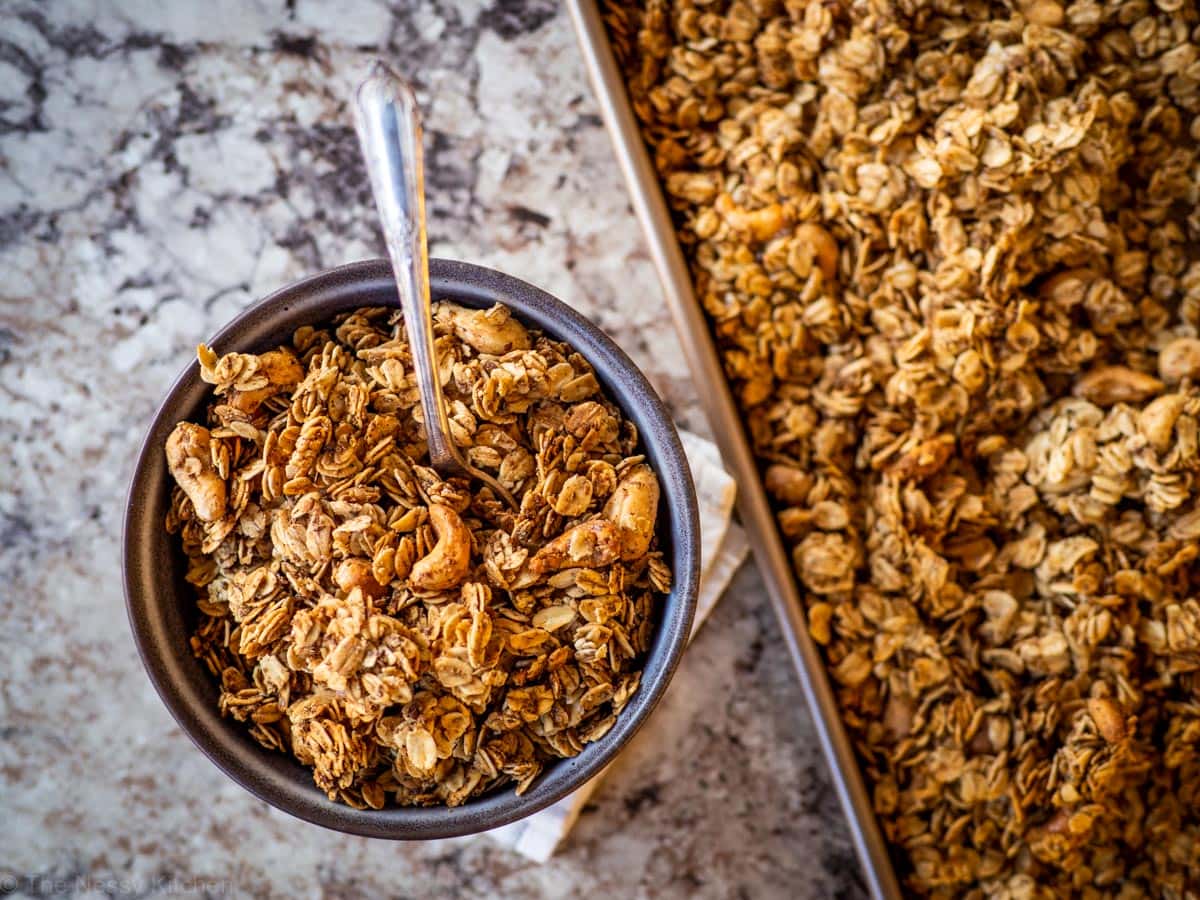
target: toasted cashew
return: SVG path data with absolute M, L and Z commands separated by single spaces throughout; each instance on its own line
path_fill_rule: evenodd
M 226 510 L 226 484 L 214 467 L 211 456 L 211 435 L 207 428 L 188 422 L 179 422 L 168 438 L 165 447 L 168 467 L 173 477 L 190 499 L 198 517 L 205 522 L 212 522 L 222 518 Z
M 470 567 L 471 533 L 457 513 L 449 507 L 441 504 L 434 504 L 429 507 L 430 522 L 437 537 L 437 542 L 431 551 L 414 564 L 409 575 L 409 582 L 415 588 L 422 590 L 446 590 L 460 585 L 468 573 Z
M 1161 453 L 1166 451 L 1170 445 L 1175 424 L 1183 412 L 1187 402 L 1184 394 L 1172 393 L 1160 396 L 1153 400 L 1139 413 L 1137 421 L 1139 430 L 1155 450 Z
M 1200 375 L 1200 339 L 1189 337 L 1180 337 L 1170 342 L 1160 350 L 1158 360 L 1159 374 L 1164 381 L 1174 383 L 1185 377 L 1195 379 Z
M 600 567 L 615 562 L 621 555 L 621 533 L 617 525 L 605 518 L 596 518 L 573 527 L 541 548 L 530 561 L 529 570 L 537 575 L 569 567 Z
M 1163 382 L 1152 376 L 1125 366 L 1110 365 L 1094 368 L 1077 379 L 1072 393 L 1100 406 L 1110 406 L 1119 402 L 1140 403 L 1164 389 Z
M 806 222 L 797 226 L 794 233 L 794 240 L 807 249 L 821 271 L 825 282 L 833 282 L 837 273 L 839 249 L 836 241 L 826 229 L 815 223 Z
M 603 513 L 605 517 L 616 524 L 620 532 L 621 558 L 625 560 L 636 559 L 646 553 L 653 538 L 660 492 L 657 477 L 648 465 L 642 464 L 633 467 L 621 480 L 606 504 Z
M 334 574 L 334 580 L 347 595 L 356 587 L 360 589 L 362 593 L 372 598 L 380 598 L 386 591 L 386 587 L 378 582 L 374 576 L 371 561 L 359 558 L 349 558 L 342 561 L 338 566 Z
M 512 317 L 508 309 L 498 305 L 486 310 L 469 309 L 450 304 L 442 304 L 439 310 L 439 319 L 449 318 L 457 337 L 480 352 L 495 355 L 502 355 L 516 349 L 527 350 L 531 345 L 528 333 L 522 324 Z
M 737 205 L 729 194 L 725 193 L 718 196 L 714 205 L 717 212 L 735 230 L 747 235 L 755 241 L 764 242 L 781 230 L 787 223 L 787 217 L 783 206 L 777 203 L 756 209 L 749 210 Z
M 1024 0 L 1017 4 L 1027 21 L 1032 24 L 1055 28 L 1063 23 L 1065 16 L 1065 12 L 1062 5 L 1054 0 Z
M 956 448 L 956 440 L 952 434 L 940 434 L 921 441 L 887 466 L 886 471 L 897 478 L 918 481 L 938 472 L 952 456 Z
M 258 372 L 266 377 L 268 381 L 267 386 L 251 390 L 241 390 L 233 389 L 228 392 L 227 399 L 228 404 L 247 414 L 254 414 L 265 400 L 283 391 L 293 389 L 303 377 L 303 368 L 295 356 L 288 350 L 280 348 L 260 355 Z
M 765 485 L 769 494 L 778 500 L 792 506 L 797 506 L 805 502 L 812 485 L 812 477 L 797 467 L 791 465 L 776 463 L 767 467 L 765 474 Z

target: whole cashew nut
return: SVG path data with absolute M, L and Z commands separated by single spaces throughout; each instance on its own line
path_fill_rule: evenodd
M 619 528 L 621 547 L 621 558 L 626 561 L 639 558 L 647 552 L 654 533 L 660 491 L 657 477 L 648 465 L 641 464 L 633 467 L 621 480 L 604 507 L 604 516 Z
M 224 403 L 247 415 L 255 415 L 264 401 L 282 392 L 291 390 L 304 378 L 304 368 L 295 355 L 287 348 L 280 348 L 255 356 L 229 353 L 230 357 L 240 357 L 253 363 L 253 367 L 245 376 L 240 376 L 225 394 Z M 201 368 L 201 377 L 210 384 L 217 384 L 223 380 L 217 370 L 225 357 L 218 357 L 211 347 L 201 344 L 197 347 L 197 355 Z
M 513 350 L 525 350 L 530 348 L 531 343 L 527 329 L 505 308 L 499 305 L 486 310 L 469 309 L 445 303 L 438 308 L 438 319 L 449 319 L 457 337 L 480 352 L 492 355 L 502 355 Z
M 202 521 L 211 522 L 221 519 L 225 514 L 227 503 L 226 484 L 217 472 L 211 458 L 211 435 L 207 428 L 189 422 L 179 422 L 166 441 L 165 450 L 169 471 L 191 501 L 197 515 Z
M 541 548 L 530 561 L 529 569 L 535 575 L 570 567 L 585 567 L 594 568 L 611 564 L 621 556 L 621 534 L 619 528 L 606 518 L 597 518 L 574 526 Z
M 832 282 L 836 277 L 839 251 L 837 242 L 827 230 L 818 224 L 808 222 L 800 224 L 795 230 L 794 238 L 811 256 L 821 270 L 824 282 Z
M 1176 383 L 1185 377 L 1196 379 L 1200 374 L 1200 339 L 1189 337 L 1180 337 L 1170 342 L 1159 351 L 1158 366 L 1160 376 L 1165 382 Z
M 358 588 L 368 597 L 377 599 L 386 593 L 387 587 L 379 583 L 374 576 L 370 560 L 358 558 L 347 558 L 340 563 L 334 573 L 334 580 L 343 591 L 348 595 L 353 589 Z
M 304 375 L 303 367 L 293 353 L 286 349 L 281 348 L 259 355 L 259 372 L 267 378 L 268 384 L 257 389 L 247 390 L 230 389 L 226 400 L 230 405 L 247 414 L 254 414 L 263 402 L 282 391 L 293 389 L 302 379 Z
M 432 591 L 449 589 L 460 585 L 468 574 L 470 566 L 471 538 L 470 532 L 457 513 L 449 507 L 441 504 L 434 504 L 429 507 L 430 521 L 438 540 L 431 551 L 414 564 L 409 576 L 410 585 L 416 589 Z
M 783 206 L 777 202 L 751 211 L 738 205 L 729 194 L 723 193 L 717 197 L 714 206 L 717 213 L 735 230 L 744 234 L 759 242 L 764 242 L 773 236 L 788 223 Z
M 1076 379 L 1073 394 L 1105 408 L 1121 402 L 1130 403 L 1141 403 L 1163 390 L 1163 382 L 1148 374 L 1121 365 L 1109 365 L 1094 368 Z
M 1175 424 L 1182 414 L 1188 399 L 1181 393 L 1170 393 L 1158 397 L 1149 403 L 1137 416 L 1138 429 L 1157 452 L 1164 453 L 1170 448 Z

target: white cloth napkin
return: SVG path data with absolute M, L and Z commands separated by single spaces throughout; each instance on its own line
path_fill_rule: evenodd
M 731 521 L 736 489 L 734 480 L 724 469 L 716 445 L 689 432 L 681 432 L 680 436 L 690 464 L 698 498 L 701 538 L 701 579 L 696 613 L 692 629 L 692 637 L 712 610 L 735 572 L 748 553 L 749 545 L 743 530 Z M 587 801 L 606 773 L 606 769 L 583 786 L 553 805 L 531 816 L 487 833 L 491 838 L 533 860 L 543 863 L 549 859 L 568 835 Z

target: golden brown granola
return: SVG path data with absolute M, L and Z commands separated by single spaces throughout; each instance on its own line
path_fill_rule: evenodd
M 881 822 L 913 891 L 935 897 L 1200 896 L 1200 494 L 1197 452 L 1200 388 L 1200 20 L 1194 0 L 1020 0 L 1004 3 L 951 0 L 609 0 L 604 14 L 709 320 L 803 586 L 812 636 L 823 650 Z
M 522 325 L 502 306 L 479 312 L 444 303 L 435 306 L 435 346 L 454 438 L 474 465 L 492 473 L 521 503 L 515 513 L 484 488 L 430 469 L 411 358 L 397 311 L 368 308 L 337 318 L 330 330 L 298 329 L 291 346 L 256 355 L 198 350 L 202 377 L 216 388 L 203 425 L 181 421 L 166 442 L 167 463 L 176 482 L 167 528 L 180 534 L 201 616 L 191 646 L 221 683 L 220 709 L 244 723 L 263 746 L 295 754 L 329 796 L 354 806 L 458 804 L 505 781 L 524 793 L 549 760 L 572 756 L 607 732 L 637 688 L 661 596 L 669 590 L 671 573 L 655 541 L 659 481 L 638 452 L 637 430 L 604 395 L 588 363 L 568 347 Z

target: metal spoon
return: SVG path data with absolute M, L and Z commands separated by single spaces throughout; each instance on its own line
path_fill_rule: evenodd
M 369 77 L 358 87 L 355 108 L 356 127 L 393 270 L 410 347 L 423 410 L 431 465 L 444 476 L 464 475 L 484 483 L 512 509 L 518 508 L 514 498 L 495 478 L 468 463 L 452 440 L 434 352 L 424 196 L 424 170 L 420 114 L 413 88 L 380 61 L 376 63 Z

